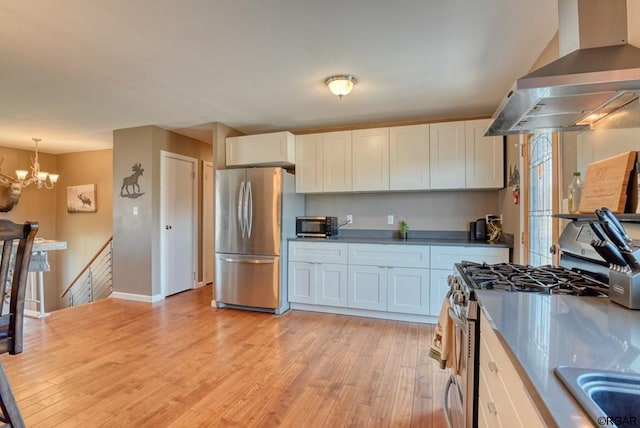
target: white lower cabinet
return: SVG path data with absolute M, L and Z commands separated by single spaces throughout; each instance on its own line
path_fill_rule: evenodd
M 347 265 L 341 264 L 332 264 L 318 263 L 316 266 L 316 303 L 319 305 L 342 307 L 346 306 L 348 301 L 347 292 Z
M 484 316 L 481 316 L 479 358 L 480 358 L 479 371 L 478 410 L 479 415 L 478 428 L 509 427 L 537 428 L 546 426 L 526 390 L 524 384 L 497 336 Z
M 289 261 L 288 265 L 289 283 L 289 301 L 308 310 L 314 310 L 313 305 L 338 313 L 344 313 L 423 321 L 429 316 L 437 317 L 448 289 L 447 278 L 453 271 L 454 264 L 462 260 L 495 263 L 508 261 L 509 253 L 507 248 L 440 246 L 400 244 L 372 244 L 338 243 L 318 240 L 313 242 L 295 241 L 289 242 Z
M 289 282 L 289 288 L 288 292 L 289 302 L 296 303 L 324 305 L 341 307 L 347 305 L 347 244 L 324 243 L 291 242 L 289 248 L 288 278 Z
M 316 303 L 316 281 L 316 263 L 300 262 L 289 262 L 288 267 L 288 273 L 289 301 L 292 302 L 314 304 Z
M 387 287 L 388 292 L 387 301 L 387 311 L 391 312 L 406 313 L 424 315 L 429 313 L 429 292 L 430 286 L 429 273 L 428 269 L 404 268 L 388 268 Z
M 350 265 L 348 269 L 349 274 L 348 287 L 348 307 L 362 309 L 385 311 L 387 310 L 387 271 L 385 267 Z

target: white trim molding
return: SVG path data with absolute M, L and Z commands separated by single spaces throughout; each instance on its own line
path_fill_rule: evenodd
M 137 301 L 141 302 L 152 303 L 164 300 L 164 296 L 161 294 L 152 295 L 152 296 L 136 294 L 131 293 L 117 292 L 114 291 L 112 294 L 112 298 L 120 299 L 124 300 Z

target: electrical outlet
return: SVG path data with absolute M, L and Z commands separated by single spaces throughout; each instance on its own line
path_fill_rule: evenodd
M 347 224 L 352 224 L 353 222 L 353 217 L 352 215 L 348 215 L 346 216 L 347 220 Z
M 136 216 L 138 215 L 138 208 L 139 207 L 135 206 L 133 208 L 133 215 Z
M 394 215 L 388 215 L 388 216 L 387 220 L 389 225 L 393 225 L 394 223 Z

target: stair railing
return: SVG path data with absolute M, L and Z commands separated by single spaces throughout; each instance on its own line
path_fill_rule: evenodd
M 104 244 L 60 296 L 66 298 L 68 307 L 88 303 L 105 298 L 110 296 L 112 292 L 112 245 L 113 237 L 110 237 L 108 241 Z

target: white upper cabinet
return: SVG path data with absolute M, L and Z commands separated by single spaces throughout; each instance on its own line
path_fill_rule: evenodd
M 465 151 L 465 122 L 448 122 L 446 123 L 438 123 L 430 125 L 430 183 L 431 189 L 461 189 L 465 188 L 465 164 L 466 160 Z
M 323 158 L 322 162 L 323 192 L 337 192 L 352 191 L 352 131 L 341 131 L 339 132 L 331 132 L 323 134 Z
M 289 131 L 226 138 L 226 166 L 290 166 L 295 164 L 295 136 Z
M 389 190 L 424 190 L 430 188 L 430 167 L 429 163 L 430 151 L 430 145 L 429 124 L 414 125 L 394 127 L 390 128 L 389 155 Z
M 374 128 L 376 129 L 352 130 L 352 169 L 353 191 L 370 191 L 389 190 L 389 128 Z
M 318 193 L 323 191 L 323 133 L 314 134 L 300 135 L 296 136 L 295 150 L 296 168 L 296 193 Z
M 296 136 L 296 192 L 303 193 L 370 191 L 449 190 L 462 189 L 499 189 L 504 187 L 504 146 L 502 137 L 484 137 L 484 131 L 490 120 L 476 120 L 426 124 L 302 135 Z
M 466 147 L 465 151 L 466 157 L 465 188 L 500 188 L 504 187 L 504 145 L 502 136 L 486 137 L 484 135 L 485 130 L 491 121 L 489 119 L 466 121 Z

